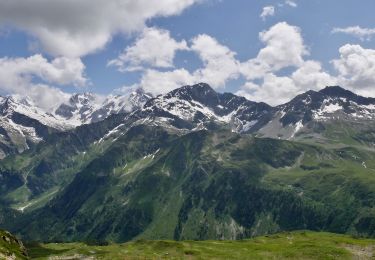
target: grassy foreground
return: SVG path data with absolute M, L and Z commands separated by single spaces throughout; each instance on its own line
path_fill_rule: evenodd
M 81 243 L 57 244 L 36 244 L 28 246 L 29 256 L 33 259 L 372 259 L 375 255 L 375 240 L 353 238 L 349 236 L 327 233 L 304 231 L 299 231 L 295 232 L 288 232 L 246 240 L 236 241 L 185 241 L 181 242 L 169 241 L 146 241 L 142 240 L 121 244 L 116 244 L 105 246 L 92 246 Z

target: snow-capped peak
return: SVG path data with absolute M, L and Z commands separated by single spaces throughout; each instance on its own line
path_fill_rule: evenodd
M 90 93 L 78 94 L 72 95 L 72 96 L 67 104 L 62 104 L 53 112 L 56 116 L 67 121 L 70 124 L 75 126 L 101 121 L 113 114 L 130 112 L 141 107 L 152 97 L 141 89 L 129 89 L 132 90 L 120 95 L 109 95 L 106 97 Z
M 42 108 L 37 107 L 32 100 L 26 97 L 22 97 L 17 95 L 2 97 L 0 99 L 0 104 L 1 114 L 4 119 L 5 117 L 10 118 L 16 113 L 26 116 L 30 118 L 38 121 L 42 124 L 58 130 L 64 130 L 70 127 L 66 124 L 65 124 L 57 119 L 57 118 L 50 114 L 45 112 Z
M 261 119 L 269 116 L 273 108 L 263 103 L 256 103 L 230 93 L 218 93 L 207 84 L 202 83 L 192 86 L 185 86 L 170 92 L 164 95 L 161 95 L 147 102 L 142 109 L 143 113 L 142 117 L 149 117 L 171 125 L 173 120 L 181 120 L 185 122 L 182 127 L 186 127 L 192 129 L 196 128 L 214 121 L 218 123 L 226 124 L 234 130 L 239 132 L 246 131 L 250 131 L 257 128 Z
M 359 96 L 338 86 L 327 87 L 319 91 L 308 91 L 297 96 L 288 103 L 276 107 L 277 111 L 274 115 L 272 120 L 265 126 L 261 129 L 260 133 L 264 136 L 272 137 L 293 138 L 300 132 L 306 130 L 305 126 L 309 125 L 317 127 L 315 123 L 321 123 L 342 120 L 349 122 L 355 122 L 373 120 L 375 119 L 375 99 Z

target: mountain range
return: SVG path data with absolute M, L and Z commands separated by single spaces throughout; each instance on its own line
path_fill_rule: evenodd
M 37 106 L 31 99 L 17 96 L 0 97 L 0 158 L 6 157 L 7 155 L 20 153 L 26 150 L 44 140 L 50 134 L 56 132 L 62 132 L 76 127 L 80 125 L 92 123 L 103 120 L 113 114 L 126 113 L 142 107 L 151 96 L 143 92 L 142 89 L 136 89 L 123 95 L 110 95 L 107 97 L 102 97 L 91 93 L 73 94 L 66 103 L 58 104 L 56 109 L 52 111 L 46 111 Z
M 237 133 L 255 133 L 259 136 L 286 139 L 294 139 L 303 132 L 305 138 L 308 133 L 315 135 L 327 124 L 336 121 L 367 125 L 367 121 L 375 119 L 375 99 L 360 97 L 351 92 L 337 86 L 333 87 L 328 87 L 318 92 L 309 91 L 296 97 L 288 103 L 274 107 L 261 103 L 253 102 L 230 93 L 217 93 L 209 86 L 203 83 L 193 86 L 186 86 L 175 90 L 165 95 L 154 97 L 140 89 L 135 89 L 124 95 L 111 95 L 105 98 L 90 93 L 76 94 L 72 95 L 68 102 L 57 106 L 54 111 L 46 112 L 38 107 L 28 99 L 15 96 L 3 97 L 0 101 L 0 109 L 1 113 L 0 128 L 1 135 L 0 148 L 2 158 L 10 154 L 20 153 L 43 140 L 51 133 L 65 131 L 84 124 L 94 123 L 105 119 L 113 114 L 123 114 L 130 113 L 128 120 L 147 120 L 159 125 L 169 125 L 178 129 L 194 130 L 201 129 L 209 129 L 212 123 L 226 126 Z
M 69 102 L 48 113 L 43 111 L 27 99 L 4 97 L 0 103 L 1 120 L 0 125 L 2 159 L 0 163 L 0 226 L 30 240 L 49 241 L 128 241 L 136 238 L 157 239 L 236 239 L 287 230 L 305 229 L 320 230 L 364 236 L 375 236 L 375 99 L 363 97 L 337 86 L 327 87 L 319 91 L 311 91 L 298 95 L 288 103 L 274 107 L 264 103 L 254 102 L 230 93 L 218 93 L 206 84 L 202 83 L 192 86 L 185 86 L 155 97 L 139 89 L 122 96 L 99 97 L 92 94 L 72 95 Z

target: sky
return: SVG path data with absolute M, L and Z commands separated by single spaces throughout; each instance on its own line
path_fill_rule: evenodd
M 375 96 L 375 20 L 373 16 L 375 1 L 369 0 L 195 0 L 0 0 L 0 95 L 15 94 L 31 97 L 40 107 L 50 109 L 58 103 L 68 99 L 71 93 L 91 92 L 103 95 L 120 94 L 139 87 L 155 95 L 162 94 L 181 86 L 205 82 L 220 92 L 232 92 L 254 101 L 261 101 L 276 105 L 286 102 L 295 96 L 308 90 L 318 90 L 330 85 L 338 85 L 365 96 Z

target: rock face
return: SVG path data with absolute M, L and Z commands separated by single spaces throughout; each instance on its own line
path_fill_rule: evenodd
M 28 259 L 28 256 L 27 251 L 22 242 L 16 238 L 16 237 L 9 233 L 10 232 L 0 230 L 0 259 L 9 260 L 24 259 Z

